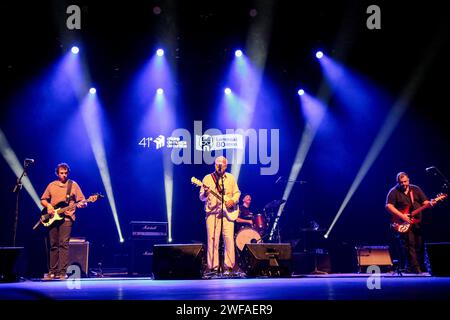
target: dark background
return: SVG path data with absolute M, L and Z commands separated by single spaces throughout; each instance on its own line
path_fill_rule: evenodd
M 308 246 L 327 248 L 338 256 L 332 262 L 338 271 L 344 271 L 345 258 L 337 252 L 350 252 L 355 245 L 390 245 L 388 216 L 384 209 L 386 193 L 394 185 L 397 172 L 408 171 L 412 183 L 420 185 L 430 198 L 443 189 L 440 179 L 424 171 L 433 164 L 448 176 L 449 172 L 447 98 L 449 42 L 448 27 L 449 15 L 440 2 L 427 2 L 427 6 L 404 1 L 351 1 L 305 2 L 282 1 L 129 1 L 116 4 L 88 1 L 43 1 L 31 4 L 4 0 L 0 5 L 0 31 L 2 42 L 0 65 L 0 127 L 20 161 L 27 157 L 37 159 L 28 176 L 40 196 L 51 179 L 57 162 L 69 162 L 72 170 L 71 177 L 79 183 L 86 196 L 97 191 L 105 192 L 84 128 L 76 127 L 77 101 L 70 98 L 54 99 L 55 91 L 64 89 L 51 86 L 47 77 L 55 62 L 76 43 L 80 45 L 104 112 L 105 148 L 121 227 L 126 241 L 129 235 L 129 222 L 133 220 L 166 221 L 162 156 L 154 151 L 138 147 L 137 123 L 143 115 L 129 97 L 130 84 L 157 47 L 164 46 L 169 64 L 175 71 L 177 127 L 193 131 L 193 120 L 203 120 L 203 130 L 214 127 L 224 129 L 216 115 L 216 106 L 223 92 L 224 79 L 236 48 L 244 48 L 250 27 L 267 16 L 272 17 L 263 79 L 271 93 L 261 93 L 257 101 L 253 128 L 280 128 L 280 167 L 277 176 L 261 176 L 259 165 L 242 165 L 239 183 L 242 192 L 252 194 L 254 212 L 260 212 L 269 201 L 282 198 L 285 183 L 274 183 L 280 175 L 288 178 L 304 126 L 296 91 L 301 85 L 314 96 L 322 83 L 322 70 L 313 55 L 317 48 L 341 61 L 343 65 L 360 74 L 382 91 L 392 103 L 400 96 L 435 41 L 434 56 L 419 85 L 411 94 L 407 111 L 365 177 L 326 241 L 314 234 Z M 318 222 L 321 228 L 328 228 L 339 208 L 387 114 L 385 108 L 358 111 L 350 115 L 332 92 L 325 118 L 312 145 L 298 179 L 308 183 L 295 185 L 280 220 L 282 240 L 297 242 L 296 251 L 301 249 L 305 239 L 301 229 L 308 227 L 311 220 Z M 198 190 L 189 183 L 191 176 L 202 177 L 213 169 L 209 165 L 176 165 L 173 170 L 173 243 L 206 242 L 202 203 L 198 199 Z M 91 243 L 91 267 L 99 262 L 112 267 L 125 264 L 128 241 L 120 245 L 109 203 L 106 199 L 80 211 L 72 235 L 86 237 Z M 35 232 L 30 229 L 39 216 L 39 210 L 24 189 L 21 194 L 17 244 L 26 247 L 29 274 L 42 269 L 42 230 Z M 3 158 L 0 162 L 0 245 L 11 245 L 16 197 L 11 191 L 17 178 Z M 450 218 L 448 207 L 446 202 L 424 216 L 424 231 L 427 242 L 449 241 Z M 69 31 L 65 27 L 65 7 L 77 3 L 82 9 L 82 30 Z M 381 7 L 381 30 L 366 29 L 367 7 L 375 3 Z M 259 14 L 252 18 L 248 12 L 256 7 Z M 163 10 L 158 16 L 152 12 L 156 5 Z

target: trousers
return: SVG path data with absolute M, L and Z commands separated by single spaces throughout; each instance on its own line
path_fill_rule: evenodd
M 224 267 L 228 269 L 233 269 L 235 264 L 235 255 L 234 232 L 234 222 L 229 220 L 224 216 L 222 220 L 222 214 L 210 214 L 206 216 L 207 239 L 208 246 L 207 255 L 207 265 L 210 270 L 217 269 L 219 265 L 219 251 L 220 233 L 222 222 L 223 220 L 223 228 L 222 233 L 225 245 L 224 260 Z

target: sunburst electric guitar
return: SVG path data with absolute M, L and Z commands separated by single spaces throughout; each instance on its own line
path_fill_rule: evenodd
M 62 220 L 66 217 L 65 212 L 73 210 L 80 204 L 84 205 L 90 202 L 94 202 L 101 198 L 105 197 L 103 195 L 96 193 L 98 194 L 91 195 L 89 198 L 69 205 L 64 201 L 60 202 L 54 206 L 55 209 L 53 214 L 47 213 L 47 208 L 44 208 L 41 213 L 41 217 L 39 221 L 34 225 L 33 230 L 37 228 L 41 224 L 45 226 L 45 227 L 49 227 L 56 221 Z
M 409 231 L 412 225 L 417 223 L 421 220 L 416 219 L 415 216 L 424 210 L 430 208 L 432 204 L 428 203 L 428 204 L 422 206 L 418 208 L 411 212 L 409 206 L 402 210 L 400 210 L 403 214 L 407 214 L 411 219 L 411 223 L 406 222 L 400 218 L 396 215 L 392 215 L 391 226 L 394 230 L 400 233 L 405 233 Z M 445 199 L 449 195 L 441 193 L 431 200 L 431 201 L 436 203 Z
M 225 205 L 228 200 L 232 200 L 231 196 L 225 195 L 224 196 L 224 212 L 229 221 L 235 221 L 237 218 L 239 214 L 239 208 L 237 204 L 236 202 L 232 207 L 228 207 Z M 192 176 L 191 181 L 191 182 L 199 187 L 207 187 L 207 186 L 203 184 L 200 180 Z M 222 204 L 222 196 L 210 189 L 210 194 L 211 194 L 215 197 L 216 197 L 220 204 L 221 206 Z

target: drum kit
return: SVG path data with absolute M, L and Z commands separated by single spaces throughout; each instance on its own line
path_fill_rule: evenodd
M 273 223 L 275 212 L 281 204 L 285 202 L 285 200 L 275 200 L 268 203 L 264 208 L 263 213 L 252 214 L 252 219 L 251 217 L 253 223 L 251 227 L 243 227 L 236 233 L 235 242 L 236 246 L 241 253 L 244 250 L 245 244 L 252 243 L 263 243 L 267 240 L 270 231 L 270 227 Z

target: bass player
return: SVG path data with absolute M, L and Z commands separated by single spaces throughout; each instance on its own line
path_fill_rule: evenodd
M 403 172 L 399 172 L 396 177 L 397 183 L 388 193 L 386 201 L 386 209 L 392 216 L 392 221 L 398 221 L 392 224 L 398 225 L 402 223 L 409 227 L 404 233 L 394 229 L 395 236 L 400 243 L 403 257 L 406 257 L 403 262 L 403 266 L 406 266 L 408 272 L 418 274 L 422 272 L 423 264 L 423 244 L 421 228 L 421 213 L 417 214 L 414 218 L 408 213 L 423 206 L 428 207 L 434 206 L 435 200 L 430 201 L 419 186 L 410 184 L 408 173 Z
M 57 279 L 67 279 L 67 270 L 69 262 L 69 242 L 71 233 L 72 225 L 75 220 L 75 208 L 71 211 L 66 211 L 64 219 L 57 221 L 50 226 L 48 232 L 49 232 L 50 252 L 49 271 L 45 278 L 46 280 Z M 70 168 L 68 164 L 61 163 L 56 166 L 55 172 L 57 179 L 49 184 L 41 197 L 41 203 L 46 209 L 48 214 L 52 215 L 55 211 L 55 206 L 63 201 L 68 204 L 72 204 L 79 202 L 75 207 L 82 208 L 87 207 L 87 202 L 84 202 L 85 198 L 79 186 L 75 181 L 68 179 Z

